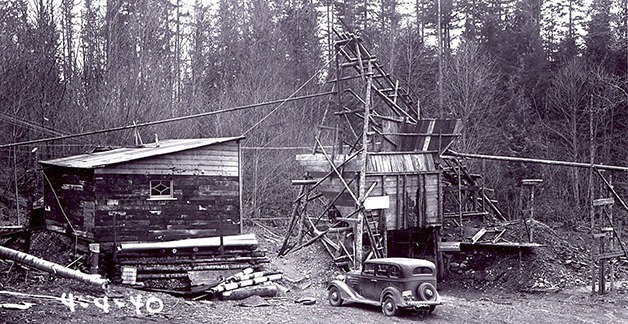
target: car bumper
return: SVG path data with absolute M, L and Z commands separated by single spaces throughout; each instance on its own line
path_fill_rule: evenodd
M 403 307 L 423 308 L 432 306 L 441 305 L 442 303 L 440 299 L 433 301 L 424 301 L 408 300 L 404 301 L 404 305 L 399 305 Z

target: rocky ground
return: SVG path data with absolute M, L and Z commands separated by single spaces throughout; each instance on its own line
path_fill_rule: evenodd
M 509 253 L 467 253 L 452 261 L 458 265 L 447 273 L 446 280 L 440 284 L 439 289 L 445 303 L 429 315 L 406 313 L 394 318 L 385 318 L 379 308 L 357 305 L 330 306 L 326 300 L 326 282 L 341 272 L 334 267 L 321 245 L 317 243 L 281 258 L 275 257 L 280 238 L 257 226 L 248 230 L 257 233 L 261 248 L 267 248 L 271 263 L 266 266 L 270 270 L 281 270 L 285 275 L 280 283 L 290 290 L 281 296 L 259 300 L 231 301 L 210 300 L 192 301 L 162 293 L 142 291 L 115 284 L 107 294 L 76 281 L 59 278 L 38 271 L 25 269 L 11 262 L 0 261 L 0 305 L 0 321 L 4 323 L 114 323 L 122 321 L 129 323 L 378 323 L 407 323 L 419 321 L 429 323 L 514 323 L 537 322 L 566 323 L 628 323 L 628 285 L 625 260 L 616 261 L 616 290 L 603 296 L 592 295 L 589 287 L 591 268 L 585 233 L 576 231 L 569 232 L 542 224 L 537 224 L 536 238 L 548 246 L 520 257 Z M 72 259 L 70 253 L 63 253 L 65 241 L 57 238 L 44 237 L 34 240 L 35 253 L 62 263 Z M 314 298 L 315 302 L 312 306 L 295 302 L 304 297 Z M 18 304 L 29 309 L 13 309 Z M 255 302 L 266 305 L 254 307 Z

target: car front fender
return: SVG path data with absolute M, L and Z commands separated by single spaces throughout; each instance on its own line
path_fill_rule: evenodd
M 335 286 L 339 291 L 341 295 L 342 299 L 349 300 L 356 300 L 357 298 L 356 294 L 346 283 L 346 282 L 339 280 L 333 280 L 328 286 L 328 290 L 333 286 Z

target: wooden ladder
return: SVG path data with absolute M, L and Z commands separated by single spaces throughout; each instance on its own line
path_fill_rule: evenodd
M 376 56 L 370 53 L 363 43 L 361 38 L 352 33 L 338 34 L 340 39 L 336 42 L 335 46 L 343 62 L 338 62 L 338 68 L 342 69 L 346 68 L 354 70 L 358 75 L 343 77 L 342 80 L 354 78 L 365 77 L 368 73 L 368 62 L 372 65 L 373 73 L 372 77 L 373 81 L 372 89 L 382 100 L 398 117 L 409 118 L 412 122 L 416 122 L 418 118 L 418 108 L 407 90 L 400 87 L 399 80 L 393 79 L 384 69 L 380 64 Z
M 371 244 L 372 251 L 370 252 L 373 254 L 366 258 L 380 258 L 385 257 L 384 239 L 380 230 L 379 229 L 379 222 L 378 217 L 374 215 L 372 211 L 363 209 L 365 225 L 367 231 L 367 235 Z

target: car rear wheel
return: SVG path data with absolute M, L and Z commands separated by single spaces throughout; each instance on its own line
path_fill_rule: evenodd
M 338 288 L 334 286 L 333 286 L 329 289 L 328 294 L 328 299 L 331 306 L 341 306 L 343 303 L 340 292 Z
M 437 292 L 435 288 L 431 283 L 425 282 L 420 285 L 417 290 L 418 290 L 418 294 L 422 300 L 427 301 L 433 301 L 437 299 Z
M 385 315 L 389 317 L 395 316 L 399 313 L 399 309 L 396 304 L 395 300 L 390 296 L 388 296 L 384 298 L 384 299 L 381 306 L 384 314 Z

